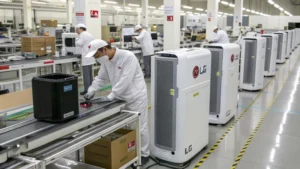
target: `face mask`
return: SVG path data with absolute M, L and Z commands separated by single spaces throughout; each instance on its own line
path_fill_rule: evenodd
M 104 64 L 109 61 L 109 57 L 106 55 L 105 55 L 101 57 L 96 59 L 100 64 Z

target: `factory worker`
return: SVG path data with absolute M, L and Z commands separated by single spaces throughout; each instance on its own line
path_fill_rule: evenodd
M 79 94 L 83 95 L 86 94 L 89 87 L 92 83 L 93 79 L 92 67 L 94 63 L 95 65 L 95 59 L 92 57 L 89 58 L 85 57 L 87 54 L 89 50 L 88 47 L 89 43 L 94 39 L 91 34 L 86 31 L 86 26 L 83 24 L 79 24 L 75 26 L 76 30 L 76 31 L 79 36 L 76 40 L 75 44 L 76 46 L 81 48 L 81 61 L 83 78 L 84 86 L 84 91 L 81 93 Z
M 151 57 L 153 56 L 154 52 L 154 50 L 152 38 L 150 33 L 142 28 L 141 25 L 136 25 L 135 28 L 135 32 L 136 30 L 139 34 L 139 36 L 133 36 L 133 39 L 135 39 L 139 41 L 141 45 L 142 50 L 143 60 L 145 72 L 145 78 L 150 78 L 151 74 Z
M 214 29 L 214 33 L 216 34 L 212 41 L 209 41 L 209 43 L 216 43 L 225 44 L 229 43 L 229 41 L 228 36 L 226 32 L 222 30 L 219 30 L 219 28 L 215 26 Z
M 109 82 L 112 84 L 112 92 L 107 96 L 103 96 L 99 98 L 99 102 L 103 102 L 110 101 L 117 99 L 124 100 L 126 103 L 125 110 L 135 111 L 141 113 L 140 117 L 141 141 L 142 160 L 142 164 L 148 163 L 150 154 L 149 147 L 148 115 L 147 113 L 148 109 L 148 103 L 147 90 L 145 82 L 141 68 L 137 59 L 135 55 L 131 52 L 126 50 L 122 50 L 117 48 L 113 48 L 106 42 L 102 40 L 94 40 L 89 44 L 90 51 L 86 57 L 89 58 L 95 58 L 101 65 L 98 75 L 94 80 L 91 86 L 89 87 L 88 92 L 84 97 L 88 100 L 93 98 L 96 92 L 99 91 Z

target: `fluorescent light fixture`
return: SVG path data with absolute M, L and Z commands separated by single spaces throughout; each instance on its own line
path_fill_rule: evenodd
M 206 16 L 208 14 L 203 14 L 205 13 L 201 14 L 202 16 Z
M 254 13 L 257 11 L 252 10 L 249 12 Z
M 247 10 L 245 9 L 247 8 L 242 8 L 243 11 Z
M 284 11 L 284 10 L 281 6 L 279 9 L 280 11 Z
M 106 5 L 99 5 L 102 7 L 106 7 Z
M 218 15 L 218 17 L 222 17 L 222 15 Z
M 136 10 L 142 10 L 142 8 L 136 8 Z
M 12 2 L 12 0 L 0 0 L 0 2 Z
M 221 1 L 222 4 L 225 5 L 229 5 L 229 3 L 225 1 Z
M 181 17 L 182 16 L 186 15 L 186 13 L 180 13 Z
M 196 15 L 200 15 L 200 13 L 193 13 Z
M 148 8 L 152 9 L 156 9 L 156 7 L 154 6 L 148 6 Z
M 183 8 L 188 9 L 193 9 L 193 7 L 189 6 L 184 6 L 186 5 L 182 6 Z
M 200 8 L 196 8 L 197 11 L 204 11 L 204 9 Z
M 127 7 L 125 7 L 125 10 L 131 10 L 133 8 Z
M 246 9 L 246 12 L 252 12 L 248 9 Z
M 275 9 L 276 8 L 277 8 L 281 7 L 277 4 L 274 4 Z
M 32 3 L 41 4 L 47 4 L 47 2 L 41 1 L 32 1 Z
M 247 17 L 249 15 L 242 15 Z
M 118 4 L 118 2 L 114 1 L 104 1 L 104 3 L 113 4 Z
M 113 8 L 122 8 L 119 6 L 113 6 Z
M 190 11 L 188 11 L 185 13 L 192 14 L 192 12 Z
M 223 14 L 223 12 L 218 12 L 219 14 Z
M 233 4 L 229 4 L 230 7 L 235 7 L 235 5 Z
M 137 4 L 128 4 L 128 6 L 139 7 L 141 6 Z
M 272 5 L 276 3 L 272 0 L 268 0 L 268 4 L 269 3 Z

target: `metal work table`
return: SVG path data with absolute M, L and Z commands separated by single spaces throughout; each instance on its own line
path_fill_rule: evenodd
M 4 63 L 0 63 L 0 74 L 1 72 L 14 71 L 18 71 L 19 79 L 16 81 L 17 80 L 7 81 L 0 81 L 0 86 L 3 85 L 15 83 L 19 83 L 20 85 L 20 90 L 23 90 L 23 83 L 22 70 L 24 69 L 31 68 L 35 68 L 47 66 L 52 66 L 53 68 L 53 73 L 55 73 L 57 63 L 58 64 L 62 64 L 63 66 L 63 72 L 66 73 L 70 74 L 72 69 L 72 63 L 74 62 L 78 62 L 81 60 L 74 56 L 69 56 L 55 57 L 51 56 L 49 57 L 38 57 L 37 59 L 27 60 L 13 61 Z
M 5 50 L 5 54 L 0 54 L 0 57 L 6 56 L 7 55 L 16 53 L 16 48 L 20 48 L 21 46 L 21 44 L 19 43 L 0 43 L 0 48 L 4 48 Z M 9 54 L 8 48 L 9 49 L 11 49 Z
M 71 153 L 76 151 L 97 140 L 133 122 L 136 122 L 136 137 L 137 157 L 125 166 L 126 167 L 136 162 L 140 165 L 141 154 L 140 151 L 140 138 L 139 117 L 139 113 L 136 112 L 122 111 L 125 106 L 125 102 L 116 100 L 117 101 L 95 104 L 91 107 L 86 109 L 80 108 L 80 114 L 77 118 L 67 122 L 54 124 L 35 120 L 36 119 L 26 119 L 32 122 L 23 126 L 11 127 L 17 124 L 16 122 L 9 124 L 10 130 L 6 130 L 5 132 L 0 133 L 0 169 L 1 167 L 1 163 L 10 162 L 11 159 L 21 159 L 21 161 L 31 161 L 30 164 L 34 163 L 35 168 L 39 168 L 44 169 L 48 165 L 58 160 Z M 22 153 L 22 156 L 18 156 Z

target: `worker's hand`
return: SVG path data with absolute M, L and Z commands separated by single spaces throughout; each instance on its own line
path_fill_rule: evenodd
M 90 100 L 91 99 L 95 96 L 96 92 L 97 91 L 92 90 L 91 91 L 87 91 L 89 92 L 85 94 L 84 97 L 86 100 Z
M 131 37 L 133 38 L 131 39 L 136 40 L 136 37 L 134 36 Z
M 92 101 L 94 102 L 101 103 L 106 102 L 110 102 L 111 100 L 106 96 L 102 96 L 94 100 Z

